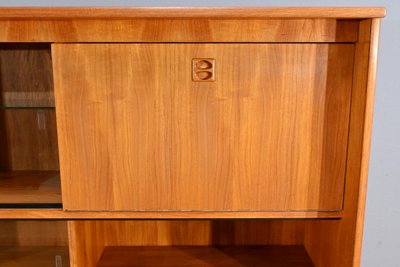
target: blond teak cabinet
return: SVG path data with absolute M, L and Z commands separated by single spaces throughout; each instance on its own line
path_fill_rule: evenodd
M 380 20 L 385 14 L 385 8 L 226 8 L 0 8 L 0 219 L 0 261 L 0 266 L 146 267 L 173 266 L 359 267 L 363 224 Z

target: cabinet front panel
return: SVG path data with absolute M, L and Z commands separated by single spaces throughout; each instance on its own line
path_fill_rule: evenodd
M 342 210 L 350 105 L 354 46 L 350 44 L 55 44 L 52 48 L 53 57 L 63 201 L 65 210 L 149 211 L 154 210 L 176 211 L 199 210 L 232 211 L 285 211 Z M 215 81 L 193 82 L 192 59 L 214 59 Z

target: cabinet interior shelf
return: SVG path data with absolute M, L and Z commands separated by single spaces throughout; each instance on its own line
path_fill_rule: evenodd
M 209 266 L 218 267 L 260 266 L 269 267 L 312 267 L 314 266 L 303 246 L 228 246 L 224 247 L 198 246 L 178 246 L 174 247 L 166 246 L 138 247 L 140 246 L 122 246 L 120 247 L 106 247 L 103 252 L 97 267 L 151 267 L 155 266 L 164 267 L 180 266 L 201 267 Z
M 35 110 L 44 109 L 48 110 L 55 109 L 55 107 L 53 106 L 10 106 L 0 105 L 0 109 L 3 110 L 18 110 L 22 109 L 27 110 L 31 109 Z
M 0 262 L 2 267 L 19 267 L 23 266 L 25 267 L 46 266 L 69 266 L 68 246 L 22 246 L 20 247 L 0 246 Z
M 61 207 L 61 188 L 59 171 L 4 171 L 0 173 L 0 207 L 6 208 L 7 207 L 25 207 L 29 208 L 38 207 L 46 207 L 50 208 Z

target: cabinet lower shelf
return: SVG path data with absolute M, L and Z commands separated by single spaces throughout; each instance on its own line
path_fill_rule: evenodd
M 163 267 L 174 267 L 178 266 L 203 267 L 209 266 L 218 267 L 235 267 L 252 266 L 275 267 L 312 267 L 314 266 L 303 246 L 232 246 L 222 247 L 200 246 L 193 246 L 165 247 L 166 246 L 150 247 L 123 246 L 121 247 L 106 247 L 103 252 L 97 267 L 152 267 L 156 266 Z
M 61 193 L 60 176 L 58 171 L 8 171 L 6 172 L 0 172 L 0 207 L 5 208 L 9 207 L 16 208 L 20 207 L 23 208 L 33 208 L 50 207 L 54 208 L 61 207 Z
M 0 246 L 0 265 L 3 267 L 36 267 L 40 266 L 42 267 L 65 266 L 69 266 L 68 247 L 37 246 L 8 247 Z

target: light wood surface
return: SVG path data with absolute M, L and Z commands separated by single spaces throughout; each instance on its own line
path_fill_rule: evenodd
M 236 219 L 245 218 L 250 219 L 254 218 L 269 219 L 338 219 L 342 217 L 342 211 L 324 212 L 296 212 L 292 211 L 286 212 L 228 212 L 224 211 L 220 212 L 212 212 L 208 211 L 198 212 L 189 211 L 183 212 L 115 212 L 83 211 L 65 211 L 61 209 L 56 209 L 51 209 L 0 209 L 0 218 L 7 219 L 75 219 L 94 219 L 98 218 L 117 219 L 182 219 L 186 218 L 199 219 L 208 219 L 212 218 L 227 219 Z
M 59 173 L 58 171 L 9 171 L 7 172 L 0 172 L 0 204 L 6 204 L 11 203 L 15 204 L 30 203 L 38 204 L 39 203 L 61 203 L 61 185 Z M 1 219 L 1 212 L 0 217 Z
M 357 42 L 358 20 L 314 19 L 290 19 L 286 20 L 268 19 L 256 19 L 252 20 L 234 19 L 168 19 L 164 18 L 152 19 L 123 19 L 104 20 L 92 18 L 87 20 L 77 19 L 49 20 L 51 19 L 42 19 L 0 20 L 0 42 L 7 42 L 203 42 L 308 42 Z
M 55 112 L 54 109 L 8 109 L 6 110 L 0 110 L 0 171 L 22 171 L 31 170 L 35 171 L 46 170 L 59 170 L 56 122 Z
M 157 266 L 164 267 L 182 266 L 205 267 L 226 267 L 253 266 L 276 267 L 314 267 L 312 263 L 303 247 L 299 246 L 272 246 L 244 247 L 231 247 L 106 247 L 104 251 L 97 267 L 151 267 Z
M 59 220 L 0 220 L 0 246 L 64 246 L 68 246 L 68 239 L 67 222 Z
M 385 8 L 381 7 L 5 7 L 0 9 L 0 18 L 24 19 L 25 18 L 50 18 L 54 19 L 67 18 L 78 18 L 82 19 L 91 18 L 105 18 L 109 19 L 122 18 L 225 18 L 320 18 L 364 18 L 383 17 L 387 14 Z
M 215 266 L 213 255 L 231 261 L 234 256 L 228 253 L 220 254 L 209 245 L 240 246 L 273 245 L 277 252 L 271 258 L 291 260 L 291 248 L 305 256 L 303 247 L 276 247 L 283 245 L 304 246 L 315 267 L 359 267 L 363 226 L 370 143 L 380 16 L 386 13 L 385 8 L 306 8 L 284 7 L 240 8 L 0 8 L 0 92 L 0 106 L 53 106 L 52 59 L 54 63 L 63 191 L 67 211 L 59 209 L 0 209 L 0 219 L 46 219 L 42 220 L 0 220 L 0 266 L 55 266 L 55 255 L 62 255 L 63 266 L 68 265 L 68 252 L 59 246 L 69 245 L 72 267 L 95 267 L 105 248 L 103 264 L 117 265 L 113 260 L 135 256 L 139 250 L 157 262 L 162 252 L 177 261 L 180 252 L 168 246 L 205 246 L 189 255 L 186 247 L 184 257 L 209 259 L 208 265 Z M 0 109 L 0 174 L 31 170 L 36 174 L 59 170 L 55 109 Z M 0 201 L 9 202 L 53 198 L 46 194 L 31 198 L 25 186 L 47 178 L 30 179 L 32 175 L 11 180 L 26 179 L 24 183 L 10 182 L 9 178 L 0 177 Z M 213 83 L 191 81 L 193 58 L 216 58 L 216 79 Z M 98 219 L 68 221 L 68 240 L 66 222 L 51 219 Z M 86 43 L 84 44 L 53 44 L 53 60 L 50 54 L 50 43 Z M 264 256 L 269 250 L 260 257 L 260 266 L 265 266 Z M 10 194 L 12 188 L 25 193 Z M 248 252 L 251 247 L 234 249 Z M 302 266 L 283 262 L 284 266 Z
M 43 267 L 52 267 L 56 266 L 56 256 L 61 256 L 62 262 L 62 266 L 69 267 L 68 251 L 67 247 L 54 247 L 50 246 L 42 247 L 35 246 L 31 247 L 8 247 L 0 246 L 0 265 L 3 267 Z
M 64 209 L 69 210 L 161 211 L 165 210 L 188 211 L 328 211 L 341 209 L 346 158 L 353 50 L 353 45 L 281 44 L 108 44 L 54 44 L 53 56 Z M 192 58 L 215 58 L 216 82 L 192 82 Z
M 369 147 L 371 136 L 371 128 L 376 67 L 379 25 L 379 20 L 365 20 L 360 23 L 360 39 L 356 46 L 354 74 L 352 94 L 352 107 L 351 112 L 349 141 L 348 162 L 346 172 L 346 191 L 344 201 L 343 219 L 336 221 L 311 221 L 307 222 L 305 235 L 305 245 L 307 250 L 317 267 L 334 267 L 338 266 L 349 267 L 356 267 L 360 266 L 360 261 L 362 234 L 365 202 L 368 160 L 369 156 Z
M 54 107 L 54 96 L 52 70 L 51 53 L 49 44 L 0 44 L 0 107 Z
M 101 255 L 105 246 L 179 246 L 188 245 L 192 246 L 207 245 L 297 245 L 301 244 L 303 237 L 304 221 L 296 221 L 290 220 L 284 221 L 276 220 L 272 221 L 264 220 L 237 220 L 233 221 L 225 220 L 221 221 L 191 220 L 184 220 L 164 221 L 151 220 L 147 221 L 69 221 L 71 263 L 73 267 L 78 267 L 82 266 L 89 267 L 95 266 Z M 85 251 L 84 255 L 79 251 Z
M 369 64 L 367 68 L 367 89 L 365 97 L 365 103 L 364 122 L 362 136 L 362 143 L 360 173 L 360 178 L 358 192 L 355 236 L 355 244 L 353 262 L 353 266 L 360 266 L 363 235 L 364 223 L 366 200 L 370 153 L 372 133 L 372 128 L 374 105 L 374 101 L 376 85 L 376 77 L 377 69 L 380 23 L 380 19 L 372 19 L 371 22 L 370 45 L 369 54 Z
M 110 246 L 155 246 L 159 245 L 166 246 L 199 245 L 264 245 L 268 244 L 281 245 L 292 245 L 301 244 L 303 237 L 303 231 L 304 221 L 284 220 L 118 220 L 91 220 L 83 221 L 80 220 L 76 221 L 69 221 L 69 229 L 72 236 L 70 240 L 72 245 L 78 246 L 82 249 L 93 244 L 93 240 L 101 237 L 104 241 L 103 245 Z

